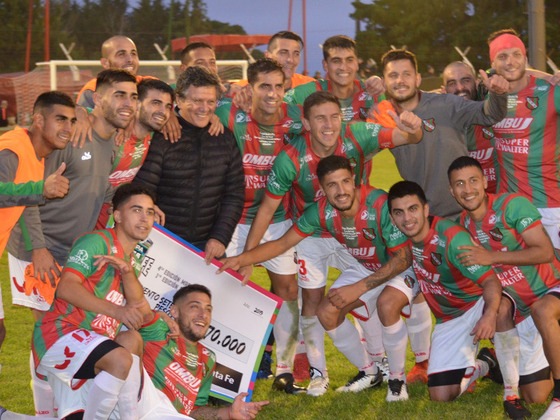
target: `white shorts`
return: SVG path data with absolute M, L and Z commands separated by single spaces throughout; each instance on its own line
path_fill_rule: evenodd
M 58 407 L 58 417 L 63 418 L 77 411 L 84 410 L 90 385 L 87 380 L 72 379 L 94 349 L 109 338 L 83 329 L 78 329 L 59 338 L 49 350 L 45 353 L 37 367 L 37 372 L 46 376 L 54 394 Z
M 316 289 L 326 286 L 328 273 L 328 267 L 333 267 L 338 269 L 342 272 L 353 266 L 361 266 L 359 262 L 334 238 L 307 237 L 295 246 L 296 250 L 299 268 L 298 271 L 298 285 L 303 288 L 308 289 Z
M 428 375 L 448 371 L 466 368 L 474 368 L 476 356 L 478 348 L 478 344 L 473 344 L 473 338 L 470 334 L 474 327 L 481 317 L 484 309 L 484 301 L 481 297 L 477 303 L 464 314 L 447 322 L 435 325 L 432 333 L 430 353 L 428 367 Z
M 556 293 L 560 294 L 560 285 L 556 285 L 558 286 L 555 286 L 551 288 L 547 291 L 547 295 L 549 293 Z
M 368 291 L 361 295 L 359 299 L 364 305 L 351 311 L 352 315 L 364 321 L 370 318 L 376 310 L 377 299 L 386 286 L 392 287 L 403 293 L 407 298 L 410 304 L 419 291 L 419 286 L 412 268 L 410 267 L 385 283 Z M 348 285 L 353 284 L 372 274 L 373 272 L 360 265 L 351 267 L 344 271 L 340 275 L 330 288 L 333 289 Z
M 541 214 L 542 218 L 541 221 L 551 240 L 555 248 L 560 249 L 560 208 L 539 208 L 538 210 Z
M 33 293 L 27 295 L 24 288 L 25 276 L 25 269 L 31 262 L 18 259 L 12 255 L 8 253 L 8 257 L 9 271 L 11 280 L 12 302 L 13 304 L 32 308 L 41 311 L 47 311 L 51 305 L 45 301 L 45 299 L 34 289 Z
M 276 274 L 285 275 L 294 275 L 297 271 L 297 265 L 295 261 L 295 248 L 290 249 L 272 259 L 259 264 L 271 272 Z M 242 253 L 244 248 L 251 225 L 238 224 L 234 232 L 231 240 L 226 250 L 226 256 L 236 256 Z M 281 238 L 292 226 L 292 220 L 287 220 L 282 222 L 271 224 L 266 231 L 260 244 Z
M 519 374 L 522 376 L 529 375 L 539 371 L 549 366 L 549 364 L 544 353 L 542 339 L 540 334 L 534 324 L 532 317 L 529 317 L 516 325 L 516 327 L 520 340 Z
M 192 419 L 191 417 L 178 413 L 175 408 L 164 393 L 157 389 L 153 384 L 145 368 L 143 368 L 143 376 L 144 378 L 142 390 L 138 404 L 138 420 L 152 420 L 156 419 L 161 420 L 184 419 Z M 118 404 L 115 409 L 111 414 L 109 418 L 111 420 L 117 420 L 121 419 Z

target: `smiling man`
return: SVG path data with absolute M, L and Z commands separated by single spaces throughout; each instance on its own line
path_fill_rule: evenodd
M 297 87 L 286 94 L 285 99 L 288 103 L 296 103 L 301 105 L 310 94 L 317 91 L 327 91 L 332 93 L 340 100 L 343 121 L 348 122 L 354 120 L 366 121 L 368 110 L 374 103 L 374 98 L 367 93 L 365 82 L 356 79 L 359 67 L 355 40 L 343 35 L 338 35 L 328 38 L 323 45 L 323 68 L 326 73 L 326 80 L 313 81 Z
M 115 154 L 109 181 L 113 188 L 132 181 L 144 162 L 148 152 L 154 132 L 160 131 L 169 119 L 172 112 L 174 100 L 174 93 L 171 87 L 164 82 L 157 79 L 145 79 L 137 85 L 139 103 L 136 117 L 134 121 L 134 128 L 131 137 L 121 144 Z M 102 229 L 106 227 L 110 214 L 110 203 L 105 203 L 101 211 L 95 229 Z
M 159 207 L 166 215 L 166 227 L 182 238 L 205 252 L 208 264 L 213 258 L 223 256 L 243 210 L 244 196 L 243 167 L 239 150 L 235 138 L 229 129 L 225 129 L 224 133 L 212 138 L 208 132 L 210 121 L 216 108 L 220 93 L 220 82 L 216 74 L 203 67 L 195 66 L 187 69 L 178 77 L 176 94 L 182 135 L 177 143 L 169 143 L 158 133 L 154 137 L 144 164 L 136 176 L 135 181 L 151 186 L 157 193 Z
M 560 412 L 560 384 L 559 365 L 560 327 L 556 321 L 560 313 L 560 263 L 555 256 L 552 244 L 542 225 L 540 212 L 526 198 L 516 194 L 488 194 L 485 190 L 487 183 L 479 163 L 470 157 L 460 157 L 450 165 L 448 172 L 451 193 L 464 210 L 461 216 L 461 224 L 467 228 L 480 245 L 463 247 L 464 252 L 459 257 L 464 265 L 468 267 L 478 264 L 492 265 L 501 280 L 505 295 L 502 301 L 499 317 L 502 326 L 494 336 L 494 343 L 504 380 L 504 409 L 511 418 L 527 418 L 531 415 L 522 406 L 518 390 L 526 403 L 542 403 L 546 401 L 552 387 L 550 376 L 551 368 L 555 381 L 554 400 L 544 418 L 556 418 Z M 511 302 L 515 308 L 506 310 L 504 305 L 511 307 Z
M 227 100 L 215 111 L 222 123 L 234 133 L 242 156 L 245 178 L 245 200 L 243 212 L 240 222 L 237 226 L 226 253 L 231 256 L 238 255 L 243 251 L 251 224 L 265 195 L 267 179 L 275 159 L 285 145 L 304 130 L 302 122 L 302 110 L 300 106 L 283 102 L 285 74 L 280 64 L 275 59 L 263 58 L 250 65 L 248 69 L 249 88 L 252 93 L 251 112 L 247 113 Z M 299 392 L 299 389 L 293 387 L 292 367 L 298 338 L 298 290 L 295 276 L 297 265 L 294 260 L 294 248 L 262 264 L 266 268 L 272 283 L 272 291 L 284 300 L 274 327 L 274 336 L 276 340 L 276 377 L 273 388 L 283 388 L 287 393 Z M 272 221 L 265 234 L 265 241 L 277 239 L 291 227 L 289 201 L 285 200 L 275 213 Z M 287 386 L 278 386 L 285 380 Z
M 477 264 L 465 268 L 460 259 L 461 246 L 473 246 L 474 242 L 465 228 L 452 221 L 431 215 L 424 191 L 417 183 L 410 181 L 401 181 L 392 186 L 388 194 L 388 204 L 392 221 L 411 240 L 412 262 L 420 288 L 436 320 L 432 335 L 428 369 L 428 387 L 430 398 L 436 401 L 451 401 L 463 393 L 477 378 L 500 369 L 497 363 L 488 350 L 483 348 L 475 360 L 479 340 L 493 338 L 496 327 L 496 319 L 500 302 L 501 284 L 490 266 Z
M 489 38 L 489 49 L 492 68 L 509 82 L 507 113 L 504 119 L 493 126 L 494 135 L 493 142 L 496 151 L 499 170 L 498 193 L 519 193 L 526 197 L 536 206 L 543 217 L 542 222 L 550 237 L 555 248 L 560 249 L 560 152 L 558 148 L 558 137 L 556 128 L 560 120 L 560 88 L 528 74 L 526 70 L 527 60 L 525 47 L 515 30 L 507 29 L 492 33 Z

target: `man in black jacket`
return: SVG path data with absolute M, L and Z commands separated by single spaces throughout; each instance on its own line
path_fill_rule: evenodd
M 220 93 L 220 84 L 218 76 L 205 68 L 196 66 L 187 69 L 178 77 L 176 90 L 181 136 L 177 143 L 167 142 L 159 132 L 154 136 L 145 162 L 134 181 L 150 186 L 156 190 L 158 205 L 166 215 L 166 227 L 188 242 L 205 251 L 207 264 L 223 255 L 241 215 L 244 201 L 244 178 L 241 156 L 233 134 L 226 128 L 223 134 L 213 137 L 208 132 L 210 120 L 214 113 Z

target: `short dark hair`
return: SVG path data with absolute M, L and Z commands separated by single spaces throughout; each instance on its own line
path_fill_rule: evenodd
M 154 191 L 150 188 L 140 184 L 136 183 L 126 183 L 128 184 L 123 184 L 118 187 L 115 192 L 112 201 L 113 211 L 117 210 L 120 206 L 126 203 L 132 196 L 139 195 L 146 195 L 150 197 L 155 204 L 156 198 Z
M 409 60 L 413 66 L 417 74 L 418 68 L 417 60 L 415 54 L 407 50 L 403 49 L 396 49 L 387 51 L 381 58 L 382 66 L 382 72 L 384 72 L 389 62 L 400 60 Z
M 453 171 L 462 169 L 468 167 L 477 167 L 483 174 L 483 169 L 479 162 L 475 159 L 469 156 L 460 156 L 453 161 L 450 165 L 447 172 L 448 180 L 450 179 L 450 176 Z
M 399 198 L 402 198 L 408 195 L 413 195 L 418 197 L 422 205 L 426 205 L 427 201 L 425 194 L 421 186 L 415 182 L 411 181 L 404 180 L 396 183 L 391 187 L 388 193 L 387 203 L 390 213 L 392 210 L 392 201 Z
M 107 69 L 100 72 L 97 76 L 96 87 L 96 91 L 98 91 L 102 88 L 109 86 L 115 83 L 124 82 L 131 82 L 137 85 L 137 80 L 135 76 L 130 72 L 126 70 L 120 69 Z
M 509 29 L 502 29 L 494 32 L 490 34 L 487 40 L 488 45 L 495 39 L 502 35 L 506 34 L 510 34 L 520 38 L 520 36 L 518 32 L 512 28 L 507 28 Z
M 168 93 L 171 97 L 172 103 L 175 99 L 175 93 L 171 87 L 166 83 L 158 79 L 145 78 L 137 85 L 138 93 L 138 97 L 141 102 L 144 99 L 150 90 L 157 90 L 163 93 Z
M 180 56 L 180 60 L 182 64 L 187 65 L 190 60 L 190 56 L 189 53 L 194 50 L 202 48 L 206 48 L 215 51 L 213 46 L 205 42 L 194 42 L 189 44 L 181 51 Z
M 197 66 L 192 66 L 183 71 L 179 76 L 176 83 L 176 94 L 178 98 L 185 99 L 185 93 L 190 86 L 199 87 L 205 87 L 207 86 L 216 88 L 217 96 L 219 100 L 221 93 L 221 84 L 217 75 L 205 67 Z
M 37 98 L 33 106 L 33 113 L 41 112 L 45 109 L 48 109 L 54 105 L 59 105 L 66 106 L 71 108 L 75 108 L 75 104 L 71 97 L 65 93 L 60 91 L 50 91 L 40 94 Z
M 293 40 L 298 42 L 303 49 L 304 45 L 302 38 L 297 34 L 291 31 L 280 31 L 273 35 L 269 40 L 267 49 L 270 53 L 275 48 L 278 39 L 282 39 Z
M 177 290 L 177 291 L 173 297 L 173 304 L 176 304 L 180 300 L 186 297 L 190 294 L 194 292 L 200 292 L 206 294 L 210 299 L 212 298 L 210 290 L 206 286 L 199 284 L 190 284 L 183 287 Z
M 356 42 L 351 38 L 345 35 L 338 35 L 327 38 L 324 43 L 322 49 L 325 62 L 330 56 L 329 51 L 331 49 L 337 48 L 344 49 L 349 49 L 356 53 Z
M 342 169 L 347 170 L 353 175 L 352 167 L 349 160 L 346 157 L 334 155 L 331 155 L 320 160 L 318 164 L 316 173 L 319 181 L 321 183 L 325 176 L 332 172 Z
M 270 58 L 261 58 L 256 61 L 248 66 L 247 73 L 248 83 L 253 85 L 257 82 L 259 73 L 264 73 L 266 74 L 274 72 L 279 72 L 282 76 L 283 82 L 285 79 L 285 75 L 283 71 L 282 67 L 277 60 Z
M 338 99 L 331 92 L 325 91 L 317 91 L 309 95 L 305 100 L 303 106 L 303 117 L 309 120 L 309 116 L 311 108 L 315 106 L 330 102 L 336 104 L 340 110 L 340 104 Z

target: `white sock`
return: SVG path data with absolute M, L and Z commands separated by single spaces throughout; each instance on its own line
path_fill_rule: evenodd
M 480 377 L 484 377 L 488 373 L 489 369 L 488 363 L 482 360 L 476 359 L 475 366 L 474 370 L 471 375 L 465 375 L 460 385 L 460 394 L 463 394 L 473 382 L 474 382 Z
M 332 340 L 336 348 L 356 367 L 361 371 L 365 371 L 366 374 L 375 374 L 377 370 L 372 362 L 370 362 L 367 354 L 364 348 L 360 343 L 360 337 L 354 325 L 346 318 L 345 318 L 341 325 L 332 330 L 326 332 Z
M 32 352 L 30 356 L 29 364 L 31 376 L 31 385 L 33 396 L 36 417 L 55 417 L 55 403 L 54 394 L 48 382 L 39 378 L 36 373 L 34 360 Z
M 312 367 L 321 371 L 324 377 L 328 377 L 326 367 L 326 363 L 324 347 L 324 337 L 325 331 L 318 319 L 317 316 L 301 316 L 300 321 L 302 332 L 305 342 L 306 351 L 311 368 Z
M 519 366 L 520 340 L 517 330 L 514 328 L 504 332 L 496 332 L 494 336 L 494 345 L 497 357 L 504 382 L 504 400 L 509 396 L 519 396 L 518 392 L 519 378 Z
M 140 360 L 139 356 L 132 354 L 132 364 L 129 373 L 121 390 L 118 396 L 118 405 L 120 417 L 123 420 L 134 420 L 138 419 L 138 398 L 141 382 Z
M 383 341 L 387 355 L 390 373 L 390 379 L 394 379 L 405 380 L 405 364 L 407 344 L 407 331 L 406 326 L 402 319 L 400 319 L 394 324 L 390 326 L 382 326 L 383 337 Z
M 381 362 L 385 355 L 385 349 L 383 345 L 382 332 L 382 325 L 377 314 L 376 310 L 369 319 L 365 321 L 355 318 L 356 325 L 359 325 L 359 332 L 361 329 L 361 335 L 364 341 L 363 342 L 370 361 Z
M 90 388 L 84 413 L 83 420 L 103 420 L 107 419 L 115 407 L 118 401 L 119 394 L 125 382 L 125 381 L 117 378 L 105 371 L 102 371 L 94 378 L 92 386 Z
M 298 302 L 297 301 L 284 301 L 279 311 L 273 331 L 276 344 L 276 376 L 284 373 L 288 373 L 292 371 L 294 358 L 299 336 L 299 313 Z
M 427 302 L 422 302 L 420 303 L 414 303 L 411 308 L 411 316 L 406 320 L 406 324 L 410 341 L 411 350 L 415 354 L 416 364 L 429 359 L 429 355 L 432 324 L 431 313 Z

